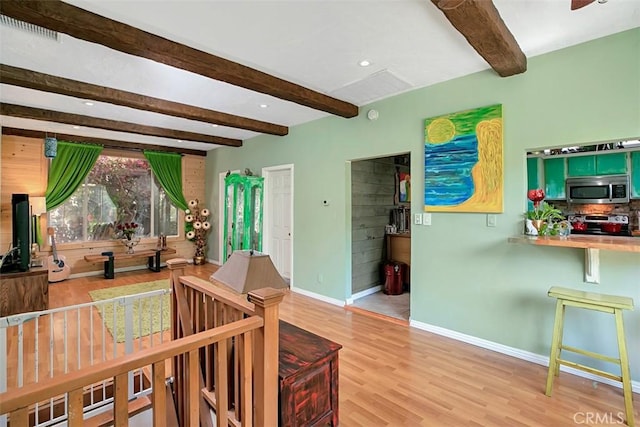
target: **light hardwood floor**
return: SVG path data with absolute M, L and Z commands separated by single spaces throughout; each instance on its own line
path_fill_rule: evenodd
M 595 425 L 617 425 L 618 415 L 625 413 L 621 389 L 600 384 L 595 388 L 589 380 L 563 373 L 556 379 L 553 397 L 545 397 L 546 367 L 527 362 L 430 333 L 314 300 L 295 293 L 288 293 L 280 307 L 280 318 L 343 345 L 339 355 L 340 426 L 550 426 Z M 160 273 L 142 271 L 118 273 L 113 281 L 98 277 L 80 278 L 50 285 L 50 306 L 56 307 L 89 301 L 88 290 L 130 284 L 168 277 L 169 272 L 164 268 Z M 206 279 L 217 268 L 209 264 L 202 266 L 189 266 L 186 273 Z M 640 395 L 634 394 L 636 422 L 640 421 Z

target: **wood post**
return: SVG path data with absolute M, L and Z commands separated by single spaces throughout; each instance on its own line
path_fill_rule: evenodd
M 264 326 L 256 331 L 255 336 L 254 366 L 255 380 L 254 388 L 255 394 L 255 425 L 260 426 L 278 426 L 278 396 L 279 386 L 278 382 L 279 323 L 279 305 L 284 296 L 282 292 L 272 288 L 264 288 L 253 291 L 248 294 L 249 301 L 255 305 L 255 313 L 264 319 Z
M 175 284 L 179 282 L 179 277 L 184 275 L 184 271 L 187 264 L 187 260 L 182 258 L 176 258 L 165 261 L 170 272 L 170 285 L 172 290 L 171 299 L 171 339 L 175 340 L 180 338 L 184 335 L 181 332 L 178 311 L 177 293 Z M 172 371 L 174 379 L 174 398 L 178 419 L 183 421 L 185 414 L 185 407 L 183 375 L 185 371 L 185 360 L 184 355 L 176 355 L 172 361 Z

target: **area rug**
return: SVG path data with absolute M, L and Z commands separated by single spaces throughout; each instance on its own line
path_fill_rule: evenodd
M 171 324 L 170 301 L 170 294 L 148 298 L 138 299 L 133 302 L 133 339 L 169 329 Z M 90 291 L 89 295 L 94 302 L 162 289 L 169 289 L 169 279 L 155 281 Z M 125 315 L 124 306 L 116 302 L 115 326 L 114 322 L 114 304 L 110 303 L 103 306 L 96 304 L 96 309 L 101 315 L 106 327 L 117 342 L 125 342 Z

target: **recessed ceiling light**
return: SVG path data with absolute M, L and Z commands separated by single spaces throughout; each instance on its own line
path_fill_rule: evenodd
M 73 129 L 80 129 L 80 126 L 76 125 L 75 126 L 74 124 Z
M 213 124 L 210 126 L 214 127 L 218 127 L 220 125 L 216 124 Z
M 184 141 L 180 140 L 177 140 L 178 143 L 182 143 Z
M 93 102 L 89 101 L 84 101 L 84 103 L 83 101 L 84 105 L 89 106 L 93 106 L 94 104 Z
M 260 106 L 259 104 L 260 108 L 268 108 L 268 104 L 260 104 Z
M 360 66 L 363 67 L 367 67 L 372 64 L 371 63 L 369 60 L 361 60 L 359 63 Z

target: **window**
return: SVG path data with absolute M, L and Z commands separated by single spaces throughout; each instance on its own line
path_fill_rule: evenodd
M 129 222 L 134 222 L 139 225 L 136 237 L 154 237 L 162 233 L 169 236 L 178 234 L 178 211 L 154 177 L 147 159 L 110 155 L 101 155 L 84 182 L 66 202 L 49 212 L 49 224 L 56 229 L 56 241 L 60 243 L 69 242 L 107 240 L 112 239 L 118 224 Z

